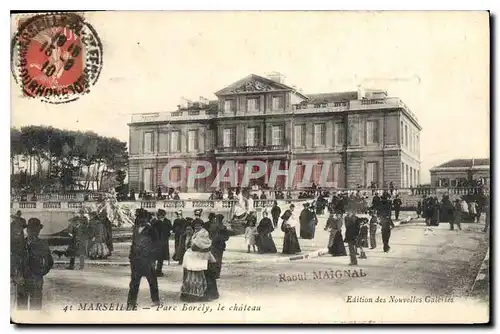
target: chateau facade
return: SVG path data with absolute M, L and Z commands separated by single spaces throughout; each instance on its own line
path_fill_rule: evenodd
M 221 167 L 227 159 L 236 162 L 235 183 L 241 184 L 246 160 L 261 160 L 268 166 L 267 171 L 256 183 L 267 184 L 271 167 L 275 161 L 279 161 L 283 169 L 287 169 L 291 160 L 296 160 L 298 164 L 295 175 L 287 181 L 284 176 L 278 178 L 277 185 L 281 188 L 295 188 L 303 176 L 304 167 L 300 162 L 306 160 L 316 160 L 318 164 L 313 168 L 311 181 L 319 182 L 323 161 L 331 161 L 327 180 L 340 188 L 368 187 L 374 182 L 379 187 L 387 187 L 391 181 L 395 187 L 412 187 L 420 183 L 420 126 L 415 116 L 399 98 L 388 97 L 386 91 L 376 90 L 315 94 L 304 94 L 295 88 L 285 84 L 281 75 L 277 74 L 265 77 L 252 74 L 214 93 L 217 100 L 202 99 L 182 105 L 172 112 L 139 114 L 133 115 L 129 127 L 130 132 L 129 147 L 129 186 L 136 191 L 155 191 L 158 186 L 166 188 L 163 175 L 166 164 L 173 159 L 181 159 L 187 162 L 185 167 L 175 167 L 170 170 L 170 179 L 180 181 L 182 191 L 207 191 Z M 191 161 L 206 160 L 212 165 L 212 174 L 188 187 L 187 178 Z

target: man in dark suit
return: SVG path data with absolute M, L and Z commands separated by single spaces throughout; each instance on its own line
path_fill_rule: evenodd
M 178 210 L 176 213 L 176 218 L 173 223 L 173 227 L 172 231 L 174 234 L 174 254 L 172 258 L 175 261 L 181 261 L 184 254 L 183 248 L 184 246 L 185 238 L 183 238 L 187 226 L 187 222 L 185 218 L 184 218 L 182 214 L 182 210 Z
M 164 275 L 162 271 L 164 260 L 170 261 L 169 246 L 169 240 L 172 229 L 172 224 L 170 220 L 166 217 L 166 213 L 164 209 L 159 209 L 157 213 L 157 218 L 153 220 L 153 224 L 152 225 L 155 229 L 159 237 L 158 241 L 157 252 L 158 250 L 156 265 L 156 276 L 160 277 Z
M 159 305 L 159 291 L 157 278 L 154 271 L 155 251 L 155 243 L 159 240 L 158 235 L 154 227 L 152 227 L 148 220 L 148 214 L 146 210 L 140 209 L 136 215 L 136 222 L 133 228 L 133 238 L 129 256 L 131 273 L 130 289 L 128 295 L 127 308 L 132 309 L 136 308 L 137 304 L 137 300 L 140 284 L 141 277 L 146 277 L 149 284 L 151 298 L 154 306 Z
M 395 213 L 395 220 L 397 220 L 399 219 L 400 209 L 401 211 L 402 202 L 398 195 L 396 195 L 394 201 L 393 199 L 392 205 L 394 209 Z
M 90 231 L 89 220 L 85 215 L 85 211 L 81 209 L 78 216 L 72 218 L 71 222 L 68 229 L 71 239 L 70 244 L 67 251 L 70 255 L 70 261 L 68 269 L 73 270 L 75 265 L 75 257 L 79 257 L 79 268 L 81 271 L 84 267 L 85 256 L 87 256 L 88 246 Z
M 383 244 L 383 248 L 384 252 L 388 252 L 390 249 L 389 242 L 391 234 L 391 230 L 394 226 L 393 222 L 391 218 L 391 203 L 389 198 L 382 197 L 380 207 L 381 205 L 380 216 L 381 233 Z
M 43 277 L 50 271 L 54 264 L 47 241 L 39 238 L 40 232 L 43 226 L 38 218 L 29 218 L 27 226 L 27 232 L 28 236 L 25 240 L 25 252 L 23 262 L 23 278 L 17 287 L 17 307 L 20 309 L 27 309 L 29 300 L 29 310 L 40 310 L 42 306 Z
M 360 222 L 352 211 L 349 211 L 345 219 L 346 232 L 345 233 L 345 241 L 348 245 L 350 260 L 350 265 L 357 265 L 357 244 L 358 238 L 360 231 Z

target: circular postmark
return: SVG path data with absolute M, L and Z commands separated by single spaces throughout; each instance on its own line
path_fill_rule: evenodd
M 20 20 L 17 32 L 11 42 L 11 67 L 14 78 L 21 88 L 24 96 L 35 98 L 48 103 L 66 103 L 76 100 L 82 95 L 89 92 L 98 79 L 102 68 L 102 57 L 103 53 L 102 44 L 94 28 L 79 15 L 72 13 L 57 13 L 37 15 L 26 20 Z

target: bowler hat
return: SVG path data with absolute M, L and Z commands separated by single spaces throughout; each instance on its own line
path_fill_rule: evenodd
M 35 228 L 41 230 L 43 228 L 43 224 L 41 224 L 41 221 L 37 218 L 31 218 L 28 220 L 27 227 L 28 228 Z
M 197 216 L 201 216 L 203 210 L 201 209 L 197 209 L 195 210 L 194 211 L 194 215 Z
M 307 208 L 308 207 L 310 206 L 310 203 L 307 202 L 302 205 Z
M 158 209 L 157 214 L 159 216 L 164 216 L 166 215 L 166 211 L 162 209 Z

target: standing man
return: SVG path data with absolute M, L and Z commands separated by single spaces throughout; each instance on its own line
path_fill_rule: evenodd
M 349 253 L 350 259 L 350 265 L 357 265 L 357 242 L 360 231 L 359 221 L 355 215 L 353 211 L 348 211 L 347 215 L 344 220 L 345 220 L 346 232 L 345 236 L 345 240 L 348 244 Z
M 164 260 L 170 261 L 169 246 L 169 240 L 172 229 L 172 224 L 170 220 L 166 216 L 166 211 L 160 208 L 157 213 L 157 219 L 154 220 L 152 224 L 156 231 L 159 237 L 158 242 L 157 252 L 156 271 L 156 276 L 159 277 L 164 276 L 162 271 Z
M 390 249 L 389 242 L 391 234 L 391 230 L 394 226 L 393 222 L 391 218 L 391 203 L 387 198 L 383 198 L 381 202 L 381 213 L 380 218 L 381 232 L 383 247 L 384 252 L 388 252 Z
M 182 215 L 182 210 L 178 210 L 176 213 L 176 218 L 173 223 L 173 227 L 172 231 L 174 234 L 174 254 L 172 258 L 175 261 L 182 261 L 183 252 L 182 249 L 183 243 L 182 238 L 185 232 L 187 225 L 187 221 Z
M 271 210 L 271 214 L 274 228 L 276 229 L 278 224 L 279 216 L 280 218 L 281 211 L 280 207 L 278 205 L 277 201 L 275 200 L 273 204 L 273 206 Z
M 72 219 L 69 228 L 69 234 L 71 238 L 67 253 L 70 254 L 70 261 L 69 265 L 67 269 L 73 270 L 75 265 L 75 257 L 79 257 L 79 268 L 81 271 L 84 267 L 84 262 L 87 255 L 88 246 L 90 231 L 89 220 L 85 215 L 85 211 L 82 209 L 79 210 L 79 215 Z
M 27 309 L 29 300 L 29 310 L 40 310 L 42 306 L 43 277 L 52 269 L 54 263 L 49 248 L 48 242 L 39 238 L 40 232 L 43 226 L 38 218 L 29 218 L 27 226 L 27 232 L 28 236 L 25 240 L 25 253 L 23 271 L 23 278 L 19 285 L 17 291 L 17 305 L 19 309 Z
M 392 203 L 394 209 L 395 215 L 395 220 L 399 220 L 399 216 L 402 204 L 402 203 L 401 199 L 400 199 L 398 194 L 397 193 Z
M 10 255 L 11 269 L 11 275 L 10 273 L 12 287 L 16 295 L 18 290 L 22 288 L 23 281 L 24 263 L 25 240 L 24 233 L 24 229 L 27 227 L 25 219 L 21 217 L 21 213 L 19 210 L 15 215 L 11 216 L 12 220 L 10 227 L 11 243 Z M 12 298 L 13 302 L 16 299 Z
M 155 252 L 154 250 L 155 244 L 158 240 L 158 235 L 155 229 L 148 221 L 148 213 L 144 210 L 139 210 L 133 232 L 132 243 L 129 256 L 131 272 L 131 280 L 129 286 L 129 290 L 127 304 L 128 309 L 137 309 L 137 300 L 141 278 L 145 276 L 149 284 L 151 298 L 154 306 L 159 305 L 159 295 L 158 282 L 154 270 Z

